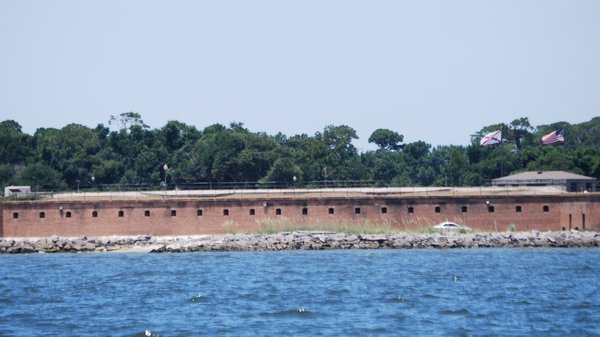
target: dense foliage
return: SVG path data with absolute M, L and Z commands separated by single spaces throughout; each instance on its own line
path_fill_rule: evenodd
M 379 149 L 360 153 L 351 142 L 358 138 L 355 130 L 347 125 L 326 126 L 322 132 L 289 136 L 281 134 L 269 135 L 262 132 L 251 132 L 240 123 L 210 125 L 203 130 L 172 120 L 160 129 L 150 129 L 137 113 L 130 112 L 110 117 L 109 127 L 102 124 L 92 128 L 72 123 L 60 129 L 40 128 L 32 135 L 25 134 L 17 122 L 10 120 L 0 122 L 0 185 L 31 185 L 33 190 L 124 188 L 133 186 L 155 188 L 165 183 L 169 186 L 206 188 L 235 183 L 246 186 L 300 186 L 330 184 L 336 182 L 369 184 L 380 186 L 480 186 L 489 184 L 491 179 L 519 171 L 532 170 L 564 170 L 600 179 L 600 116 L 582 124 L 557 123 L 532 127 L 527 118 L 484 127 L 473 135 L 469 146 L 432 146 L 422 141 L 403 143 L 403 135 L 388 129 L 376 129 L 368 139 Z M 565 142 L 555 145 L 541 145 L 541 137 L 560 127 L 565 127 Z M 503 144 L 481 147 L 478 142 L 485 133 L 499 129 L 503 130 Z

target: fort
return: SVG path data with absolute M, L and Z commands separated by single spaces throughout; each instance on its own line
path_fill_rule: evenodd
M 576 193 L 544 188 L 488 188 L 369 188 L 261 190 L 224 190 L 64 193 L 37 200 L 13 200 L 0 202 L 0 238 L 135 236 L 177 236 L 232 233 L 259 233 L 309 229 L 356 232 L 373 230 L 402 231 L 423 231 L 442 221 L 452 221 L 482 232 L 521 231 L 537 230 L 543 231 L 584 230 L 600 231 L 600 193 Z

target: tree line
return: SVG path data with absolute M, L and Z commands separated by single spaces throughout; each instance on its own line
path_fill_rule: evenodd
M 215 124 L 202 129 L 177 121 L 169 121 L 162 128 L 152 129 L 144 123 L 139 113 L 127 112 L 110 118 L 107 126 L 100 124 L 94 128 L 72 123 L 61 128 L 38 128 L 33 135 L 26 134 L 17 122 L 10 120 L 0 121 L 0 182 L 2 186 L 29 185 L 36 191 L 88 188 L 100 189 L 115 185 L 156 187 L 166 183 L 171 189 L 175 186 L 215 186 L 228 183 L 243 183 L 249 186 L 267 186 L 272 183 L 281 186 L 303 186 L 333 182 L 361 182 L 376 186 L 488 186 L 492 179 L 520 171 L 543 170 L 563 170 L 600 179 L 600 116 L 579 124 L 560 122 L 532 127 L 527 117 L 483 127 L 471 136 L 471 142 L 468 146 L 447 145 L 434 147 L 423 141 L 404 143 L 402 133 L 383 128 L 374 131 L 367 141 L 377 146 L 376 150 L 359 152 L 351 142 L 358 139 L 355 129 L 346 125 L 329 125 L 313 135 L 304 134 L 289 136 L 280 133 L 273 135 L 248 130 L 242 123 Z M 565 142 L 555 145 L 541 145 L 541 136 L 561 127 L 565 130 Z M 491 146 L 479 146 L 482 135 L 495 130 L 502 130 L 502 143 Z

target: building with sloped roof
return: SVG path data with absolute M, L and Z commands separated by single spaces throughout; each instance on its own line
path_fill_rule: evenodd
M 6 186 L 4 190 L 4 196 L 9 197 L 24 197 L 31 193 L 31 187 L 29 186 Z
M 596 192 L 597 180 L 594 178 L 563 171 L 530 171 L 528 172 L 523 172 L 500 178 L 492 180 L 492 185 L 501 187 L 508 186 L 551 186 L 560 188 L 568 192 Z

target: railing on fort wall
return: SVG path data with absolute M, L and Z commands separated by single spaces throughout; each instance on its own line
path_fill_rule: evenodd
M 22 193 L 5 196 L 5 194 L 1 192 L 0 193 L 0 199 L 9 201 L 12 200 L 38 200 L 43 199 L 52 198 L 54 192 L 50 191 L 35 191 L 37 192 L 32 192 Z
M 154 190 L 227 190 L 235 189 L 237 190 L 250 189 L 282 189 L 305 188 L 311 189 L 320 188 L 379 187 L 400 187 L 399 185 L 388 182 L 378 182 L 370 180 L 326 180 L 322 181 L 312 181 L 280 182 L 273 181 L 265 182 L 193 182 L 171 183 L 167 185 L 159 184 L 111 184 L 90 186 L 86 186 L 84 190 L 107 191 L 131 191 Z
M 149 190 L 127 191 L 84 191 L 55 193 L 51 195 L 54 200 L 121 200 L 126 199 L 137 200 L 152 199 L 201 198 L 224 197 L 236 199 L 254 198 L 258 192 L 265 197 L 284 197 L 291 198 L 341 196 L 353 197 L 357 194 L 388 195 L 435 196 L 478 196 L 501 195 L 554 195 L 566 192 L 560 189 L 549 187 L 526 188 L 520 187 L 449 187 L 344 187 L 308 188 L 265 189 L 195 189 Z
M 81 186 L 77 189 L 67 191 L 41 192 L 34 192 L 20 199 L 41 199 L 48 198 L 59 199 L 66 198 L 88 199 L 101 198 L 105 199 L 120 198 L 172 197 L 219 196 L 242 197 L 255 193 L 274 193 L 300 196 L 304 193 L 367 193 L 406 193 L 424 195 L 470 195 L 501 194 L 509 195 L 526 193 L 533 194 L 554 194 L 564 192 L 564 188 L 553 186 L 489 186 L 459 187 L 431 186 L 427 187 L 415 186 L 402 186 L 389 182 L 380 182 L 368 180 L 346 180 L 342 181 L 330 180 L 322 181 L 268 182 L 202 182 L 170 184 L 166 186 L 158 184 L 96 184 L 92 186 Z

